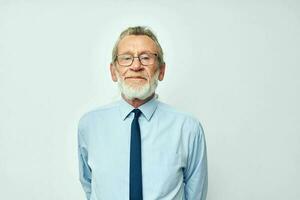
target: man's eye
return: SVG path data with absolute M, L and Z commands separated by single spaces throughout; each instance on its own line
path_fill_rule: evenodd
M 127 60 L 131 60 L 131 56 L 122 56 L 121 59 L 126 61 Z
M 147 55 L 142 55 L 141 54 L 140 59 L 145 60 L 149 60 L 151 58 Z

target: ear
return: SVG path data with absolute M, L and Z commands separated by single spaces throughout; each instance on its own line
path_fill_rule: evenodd
M 116 70 L 116 66 L 112 63 L 110 65 L 110 69 L 111 77 L 114 82 L 117 82 L 117 77 L 116 72 L 117 74 Z
M 162 81 L 164 78 L 165 70 L 166 66 L 165 63 L 161 65 L 159 70 L 160 70 L 158 78 L 159 81 Z

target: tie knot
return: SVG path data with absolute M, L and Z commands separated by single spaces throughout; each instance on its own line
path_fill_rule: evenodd
M 141 116 L 141 111 L 139 109 L 135 109 L 132 111 L 135 115 L 134 118 L 139 118 L 140 114 Z

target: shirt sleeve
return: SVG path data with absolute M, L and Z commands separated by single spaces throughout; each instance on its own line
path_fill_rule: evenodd
M 194 129 L 189 141 L 189 147 L 188 154 L 187 165 L 184 171 L 185 195 L 185 200 L 204 200 L 206 199 L 208 183 L 207 157 L 206 150 L 206 144 L 204 134 L 202 127 L 199 122 Z
M 88 155 L 87 146 L 82 134 L 83 131 L 81 126 L 79 123 L 78 128 L 78 149 L 79 167 L 79 178 L 84 191 L 86 195 L 87 200 L 91 199 L 90 198 L 91 192 L 91 176 L 92 172 L 91 169 L 88 164 Z

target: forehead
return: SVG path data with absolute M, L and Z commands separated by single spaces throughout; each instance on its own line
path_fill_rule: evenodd
M 155 52 L 157 52 L 157 48 L 155 42 L 149 37 L 145 35 L 128 35 L 130 36 L 126 36 L 119 42 L 118 47 L 118 52 L 119 54 L 126 53 L 138 53 L 146 51 Z

